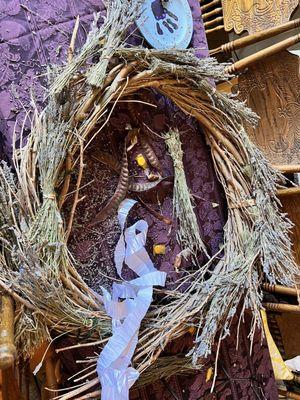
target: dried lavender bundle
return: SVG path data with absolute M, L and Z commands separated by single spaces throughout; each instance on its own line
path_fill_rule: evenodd
M 168 131 L 164 136 L 168 151 L 172 159 L 174 168 L 173 208 L 173 212 L 178 222 L 177 239 L 181 247 L 183 254 L 186 254 L 186 258 L 191 257 L 196 264 L 197 255 L 203 253 L 208 257 L 206 248 L 201 238 L 197 218 L 195 214 L 190 192 L 187 185 L 183 161 L 183 152 L 180 139 L 179 129 L 175 128 Z
M 101 52 L 99 61 L 87 72 L 87 80 L 92 86 L 100 87 L 103 85 L 106 75 L 106 71 L 111 58 L 115 53 L 118 47 L 121 45 L 125 38 L 128 29 L 141 14 L 143 1 L 141 0 L 126 1 L 122 0 L 107 1 L 107 16 L 106 20 L 109 25 L 106 30 L 106 34 L 103 40 L 105 40 L 106 44 Z
M 1 288 L 8 293 L 13 295 L 14 299 L 20 302 L 25 308 L 23 312 L 20 312 L 16 319 L 15 343 L 20 348 L 22 345 L 22 353 L 28 355 L 34 347 L 39 346 L 49 335 L 47 327 L 38 316 L 33 313 L 34 308 L 31 301 L 36 294 L 34 293 L 28 298 L 26 290 L 22 291 L 18 290 L 20 286 L 30 284 L 30 279 L 36 280 L 41 276 L 37 270 L 39 266 L 38 259 L 26 238 L 26 234 L 28 227 L 25 219 L 21 217 L 21 204 L 20 204 L 18 184 L 16 177 L 6 163 L 2 163 L 0 168 L 0 264 Z
M 128 29 L 141 14 L 143 1 L 141 0 L 110 0 L 106 2 L 106 16 L 102 25 L 98 29 L 97 24 L 100 18 L 100 14 L 95 14 L 93 23 L 85 44 L 80 51 L 69 64 L 65 67 L 60 75 L 54 83 L 51 88 L 52 93 L 58 93 L 62 91 L 65 86 L 69 83 L 75 73 L 95 55 L 99 56 L 99 60 L 96 64 L 91 66 L 87 72 L 87 80 L 92 86 L 101 87 L 106 76 L 106 70 L 111 59 L 119 46 L 123 44 Z
M 62 120 L 59 107 L 53 100 L 41 114 L 35 113 L 30 137 L 26 145 L 20 150 L 14 149 L 15 175 L 5 163 L 0 168 L 0 226 L 2 246 L 2 256 L 0 260 L 1 282 L 2 288 L 9 291 L 17 302 L 22 305 L 17 319 L 15 339 L 20 351 L 25 357 L 31 354 L 33 350 L 50 337 L 48 326 L 56 326 L 59 331 L 74 331 L 78 323 L 88 329 L 94 325 L 90 308 L 101 310 L 101 305 L 88 293 L 81 292 L 70 280 L 70 275 L 74 275 L 80 285 L 81 279 L 76 272 L 65 241 L 65 226 L 58 207 L 58 197 L 57 188 L 61 185 L 63 168 L 67 149 L 71 137 L 76 141 L 76 137 L 69 134 L 69 124 Z
M 56 199 L 57 195 L 56 190 L 61 180 L 61 173 L 66 154 L 68 142 L 68 134 L 69 124 L 62 120 L 59 109 L 57 109 L 55 104 L 50 103 L 43 113 L 38 117 L 39 121 L 35 123 L 39 130 L 35 132 L 36 138 L 37 160 L 39 168 L 39 183 L 42 196 L 41 204 L 30 225 L 28 233 L 28 239 L 33 244 L 44 243 L 50 249 L 45 252 L 42 246 L 41 251 L 46 253 L 41 256 L 44 266 L 50 273 L 59 276 L 61 268 L 61 253 L 65 244 L 64 239 L 63 221 L 59 211 Z
M 195 368 L 192 364 L 192 360 L 184 354 L 178 354 L 171 356 L 163 356 L 157 359 L 156 363 L 142 374 L 140 379 L 137 382 L 135 387 L 139 387 L 148 385 L 156 381 L 163 379 L 168 379 L 175 375 L 188 375 L 194 373 L 199 368 Z

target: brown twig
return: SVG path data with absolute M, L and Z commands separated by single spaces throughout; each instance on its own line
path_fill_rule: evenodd
M 94 379 L 86 383 L 79 387 L 80 388 L 75 389 L 69 393 L 59 396 L 56 397 L 52 400 L 67 400 L 71 399 L 80 394 L 92 388 L 97 385 L 99 385 L 99 379 L 97 378 Z
M 99 310 L 99 305 L 89 297 L 84 294 L 81 290 L 77 288 L 77 286 L 73 284 L 70 278 L 71 277 L 66 277 L 62 275 L 61 278 L 62 281 L 67 288 L 70 289 L 75 299 L 78 304 L 79 305 L 84 308 L 88 305 L 93 309 L 98 310 Z
M 88 347 L 94 346 L 98 346 L 98 345 L 106 343 L 109 339 L 110 338 L 106 338 L 106 339 L 95 341 L 87 343 L 81 343 L 74 345 L 69 346 L 62 348 L 56 349 L 56 353 L 58 353 L 69 350 L 77 348 Z
M 75 42 L 76 40 L 77 34 L 79 27 L 79 16 L 77 16 L 76 19 L 75 24 L 72 35 L 70 43 L 68 50 L 68 56 L 67 54 L 68 59 L 68 63 L 71 63 L 72 60 L 74 55 Z
M 79 168 L 78 176 L 76 184 L 76 190 L 74 196 L 74 200 L 72 206 L 68 223 L 65 238 L 66 242 L 67 242 L 71 232 L 74 218 L 75 214 L 76 208 L 79 202 L 83 200 L 83 198 L 79 199 L 79 192 L 83 175 L 84 164 L 83 155 L 83 142 L 82 138 L 79 138 L 80 144 Z
M 171 219 L 161 214 L 154 210 L 148 205 L 138 196 L 137 197 L 138 199 L 141 204 L 156 218 L 162 221 L 168 225 L 172 225 L 172 223 L 173 223 Z
M 66 157 L 65 166 L 65 177 L 62 189 L 60 195 L 58 204 L 58 208 L 61 209 L 64 203 L 67 196 L 70 184 L 71 177 L 72 165 L 73 160 L 71 155 L 69 152 Z
M 10 295 L 18 302 L 19 302 L 29 309 L 29 310 L 36 311 L 36 309 L 32 304 L 22 297 L 18 295 L 15 291 L 8 286 L 2 281 L 0 279 L 0 287 L 6 292 Z
M 96 160 L 109 167 L 110 167 L 110 169 L 119 174 L 121 170 L 121 166 L 119 162 L 110 154 L 102 152 L 97 152 L 97 155 L 92 155 L 92 158 Z
M 101 394 L 101 390 L 97 390 L 97 391 L 92 392 L 83 396 L 79 397 L 73 400 L 79 400 L 94 399 L 98 399 Z

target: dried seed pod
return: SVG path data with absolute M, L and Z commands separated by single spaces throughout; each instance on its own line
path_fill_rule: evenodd
M 134 192 L 146 192 L 150 190 L 155 189 L 162 181 L 167 180 L 173 179 L 173 177 L 168 176 L 168 177 L 157 179 L 159 180 L 148 182 L 134 182 L 133 180 L 129 180 L 128 186 L 128 190 Z M 121 168 L 120 164 L 113 156 L 108 153 L 100 152 L 98 152 L 97 155 L 92 155 L 92 158 L 102 163 L 110 168 L 114 171 L 118 173 L 120 173 Z
M 161 173 L 162 171 L 161 165 L 154 151 L 149 142 L 146 134 L 142 132 L 141 132 L 139 136 L 139 139 L 144 152 L 150 164 L 155 168 Z
M 118 184 L 115 193 L 106 205 L 96 216 L 94 220 L 89 226 L 93 226 L 98 223 L 103 221 L 117 209 L 119 205 L 125 197 L 128 189 L 129 177 L 128 165 L 127 152 L 127 141 L 125 141 L 124 149 L 123 153 L 121 169 Z
M 140 125 L 140 119 L 138 113 L 138 112 L 135 107 L 134 103 L 129 101 L 128 104 L 128 110 L 133 123 L 136 126 L 134 127 L 139 127 Z
M 129 184 L 128 190 L 132 191 L 133 192 L 145 192 L 149 191 L 158 187 L 161 182 L 166 181 L 171 181 L 173 180 L 173 176 L 166 176 L 168 177 L 157 179 L 159 180 L 148 182 L 144 182 L 140 183 L 138 182 L 130 181 Z
M 152 182 L 145 182 L 141 183 L 132 181 L 130 181 L 128 189 L 133 192 L 145 192 L 155 188 L 162 180 L 161 178 L 160 180 Z
M 156 173 L 154 173 L 150 171 L 150 172 L 147 170 L 145 170 L 145 174 L 146 174 L 148 180 L 152 182 L 161 179 L 161 175 Z
M 128 140 L 129 144 L 127 148 L 127 150 L 128 152 L 133 149 L 136 144 L 137 144 L 138 140 L 137 136 L 139 132 L 139 128 L 133 128 L 135 129 L 131 129 L 128 133 Z
M 180 253 L 176 255 L 175 260 L 173 266 L 176 273 L 178 273 L 182 262 L 182 257 L 181 253 Z
M 144 152 L 150 164 L 155 168 L 161 173 L 162 172 L 161 165 L 157 157 L 148 140 L 147 136 L 148 135 L 143 132 L 142 128 L 141 131 L 139 135 L 139 139 Z M 140 117 L 132 102 L 128 102 L 128 109 L 132 120 L 135 126 L 137 127 L 141 126 Z

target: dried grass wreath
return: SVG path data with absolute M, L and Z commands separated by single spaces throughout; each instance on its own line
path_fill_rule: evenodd
M 217 91 L 212 82 L 229 79 L 224 66 L 211 59 L 197 59 L 192 50 L 180 51 L 159 51 L 122 46 L 123 32 L 134 21 L 141 3 L 136 0 L 129 3 L 119 0 L 113 0 L 108 7 L 107 17 L 102 27 L 97 28 L 95 22 L 85 44 L 79 53 L 73 57 L 71 44 L 69 62 L 65 67 L 51 70 L 50 75 L 52 82 L 47 105 L 42 112 L 35 111 L 31 133 L 25 146 L 19 150 L 14 148 L 13 160 L 14 171 L 3 163 L 0 170 L 0 238 L 2 250 L 0 256 L 0 287 L 14 298 L 16 305 L 15 338 L 19 353 L 28 357 L 44 339 L 50 340 L 50 331 L 81 335 L 83 345 L 93 344 L 103 346 L 111 333 L 111 324 L 98 295 L 86 285 L 74 266 L 76 262 L 68 251 L 68 241 L 77 204 L 81 201 L 80 194 L 85 149 L 95 134 L 100 136 L 119 99 L 129 99 L 142 88 L 153 88 L 168 98 L 186 114 L 195 118 L 201 126 L 210 147 L 215 169 L 226 195 L 228 207 L 228 218 L 224 231 L 223 258 L 217 262 L 213 259 L 186 278 L 191 282 L 186 292 L 173 291 L 168 294 L 168 303 L 156 304 L 155 299 L 140 329 L 138 346 L 133 361 L 136 368 L 143 373 L 139 384 L 147 383 L 159 375 L 166 376 L 198 366 L 199 361 L 210 354 L 213 343 L 225 337 L 238 305 L 242 305 L 241 319 L 245 309 L 250 309 L 253 315 L 251 336 L 261 323 L 262 293 L 260 287 L 262 281 L 292 286 L 297 269 L 291 254 L 291 244 L 287 234 L 292 224 L 280 213 L 276 192 L 277 181 L 283 178 L 272 169 L 256 146 L 249 139 L 241 122 L 256 124 L 257 118 L 245 105 L 226 95 Z M 197 327 L 194 347 L 188 357 L 158 358 L 167 343 L 187 332 L 191 326 Z M 76 190 L 68 222 L 62 218 L 61 210 L 69 187 L 69 172 L 76 164 L 79 169 Z M 129 187 L 121 169 L 118 190 L 104 212 L 103 218 L 116 210 Z M 180 145 L 180 138 L 174 126 L 165 136 L 171 156 L 176 160 L 176 146 Z M 59 398 L 64 399 L 72 398 L 99 384 L 97 377 Z M 99 58 L 96 64 L 88 63 L 94 54 Z M 96 121 L 103 123 L 93 136 Z M 157 369 L 150 370 L 156 360 Z

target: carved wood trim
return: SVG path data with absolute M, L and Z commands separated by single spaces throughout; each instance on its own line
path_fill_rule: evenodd
M 286 22 L 290 19 L 291 15 L 299 3 L 299 0 L 222 0 L 225 30 L 228 31 L 234 30 L 238 34 L 246 30 L 251 34 L 252 33 L 276 26 Z
M 300 156 L 300 97 L 299 58 L 286 51 L 284 51 L 265 59 L 256 64 L 252 65 L 246 72 L 239 77 L 236 88 L 239 93 L 239 99 L 245 102 L 259 115 L 261 119 L 256 129 L 249 128 L 248 131 L 251 138 L 264 153 L 271 163 L 275 165 L 295 165 L 299 164 Z

